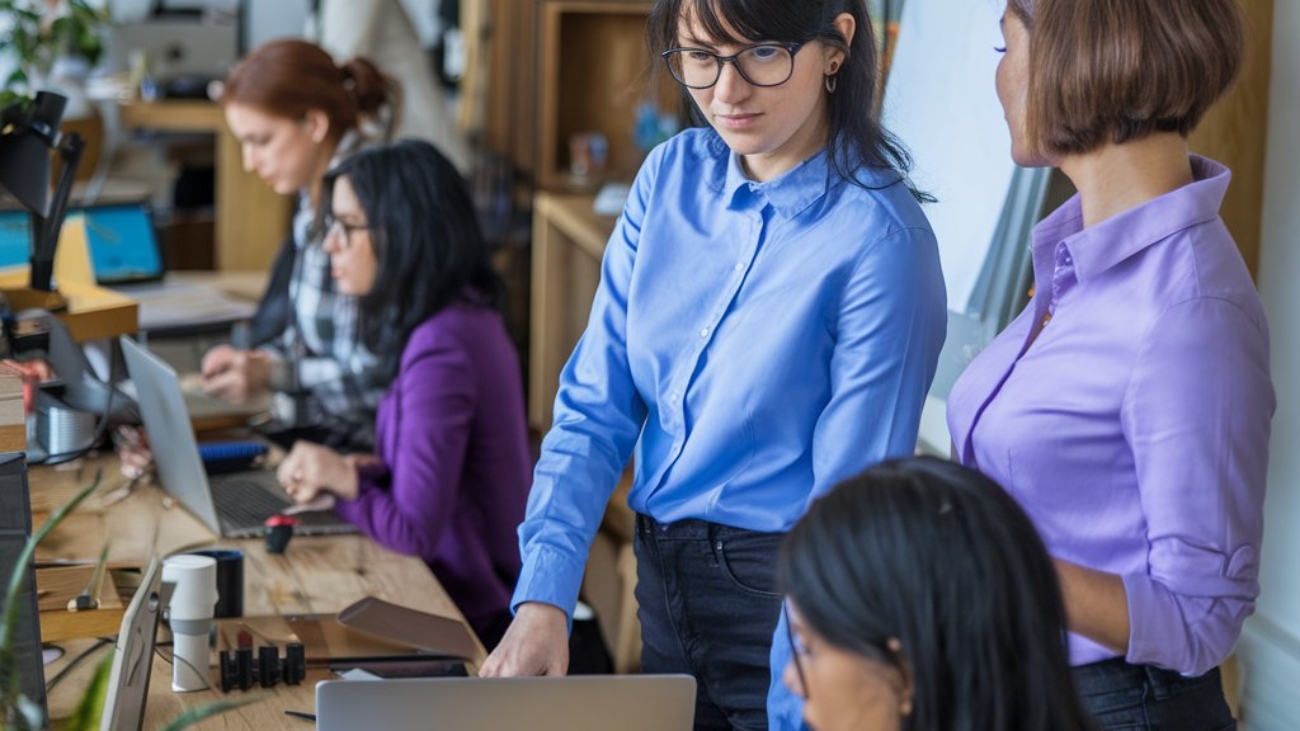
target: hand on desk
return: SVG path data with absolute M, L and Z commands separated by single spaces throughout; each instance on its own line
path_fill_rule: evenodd
M 201 366 L 204 390 L 219 398 L 236 403 L 245 403 L 269 389 L 274 365 L 274 358 L 266 352 L 253 350 L 237 350 L 227 345 L 220 345 L 205 353 Z
M 507 677 L 544 675 L 557 676 L 566 674 L 569 658 L 567 617 L 564 611 L 550 604 L 530 602 L 520 605 L 515 617 L 498 646 L 486 660 L 479 673 L 480 677 Z
M 352 500 L 358 496 L 359 482 L 355 460 L 326 447 L 309 442 L 299 441 L 294 444 L 293 448 L 277 468 L 277 478 L 292 499 L 299 504 L 310 503 L 323 493 L 329 493 L 343 499 Z

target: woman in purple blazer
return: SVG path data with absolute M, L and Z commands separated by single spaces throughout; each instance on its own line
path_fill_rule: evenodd
M 380 371 L 394 379 L 378 409 L 375 456 L 343 455 L 318 444 L 298 442 L 278 469 L 279 478 L 296 502 L 328 500 L 338 514 L 388 549 L 423 557 L 488 648 L 493 647 L 510 621 L 509 602 L 520 563 L 515 531 L 522 519 L 533 467 L 527 442 L 519 363 L 496 308 L 502 287 L 490 267 L 470 199 L 455 168 L 428 143 L 405 141 L 364 151 L 343 162 L 325 178 L 325 247 L 338 290 L 360 298 L 362 327 L 368 348 L 382 360 Z

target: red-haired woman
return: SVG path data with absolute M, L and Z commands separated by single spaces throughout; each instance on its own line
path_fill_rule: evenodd
M 358 332 L 356 299 L 336 293 L 327 257 L 319 245 L 324 233 L 316 223 L 323 175 L 337 163 L 377 137 L 387 137 L 387 132 L 375 133 L 368 123 L 397 100 L 396 88 L 370 61 L 358 57 L 339 66 L 322 48 L 304 41 L 288 39 L 269 42 L 251 52 L 231 71 L 220 98 L 230 130 L 241 143 L 244 168 L 255 172 L 278 193 L 297 195 L 298 203 L 291 232 L 274 263 L 271 279 L 252 326 L 251 351 L 221 345 L 206 354 L 202 366 L 206 390 L 237 403 L 269 391 L 285 395 L 276 399 L 278 421 L 286 443 L 302 437 L 346 451 L 371 451 L 376 407 L 388 384 L 376 373 L 374 355 L 366 350 Z

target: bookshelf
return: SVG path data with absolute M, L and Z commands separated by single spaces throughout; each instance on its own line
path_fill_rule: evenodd
M 661 110 L 678 114 L 683 96 L 661 65 L 653 61 L 645 40 L 646 22 L 652 3 L 638 0 L 493 0 L 493 14 L 498 20 L 489 28 L 491 43 L 484 138 L 487 149 L 507 159 L 523 180 L 531 180 L 536 189 L 552 191 L 592 191 L 606 180 L 631 180 L 643 155 L 632 141 L 637 105 L 652 99 Z M 576 179 L 570 175 L 570 137 L 587 132 L 599 132 L 608 142 L 608 159 L 603 179 Z

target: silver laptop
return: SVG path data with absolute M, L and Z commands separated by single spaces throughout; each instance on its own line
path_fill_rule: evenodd
M 265 519 L 289 507 L 291 503 L 270 470 L 252 470 L 209 477 L 204 469 L 177 374 L 170 366 L 136 341 L 124 336 L 120 340 L 128 371 L 134 384 L 141 417 L 149 436 L 151 448 L 163 488 L 176 498 L 213 532 L 228 538 L 257 537 L 263 535 Z M 357 529 L 328 511 L 299 513 L 295 532 L 306 535 L 354 533 Z
M 589 676 L 509 678 L 424 678 L 416 679 L 324 681 L 316 686 L 317 731 L 352 731 L 369 728 L 390 731 L 508 731 L 523 729 L 530 731 L 691 731 L 694 721 L 696 682 L 687 675 L 607 675 Z

